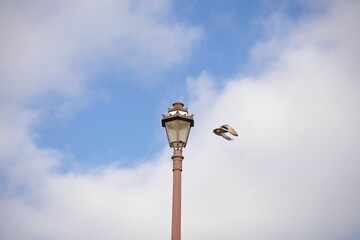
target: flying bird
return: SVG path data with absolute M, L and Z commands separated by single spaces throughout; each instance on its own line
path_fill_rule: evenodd
M 238 136 L 237 132 L 230 126 L 226 124 L 225 125 L 221 125 L 223 126 L 217 128 L 213 130 L 213 134 L 214 133 L 217 135 L 221 136 L 227 140 L 233 140 L 232 138 L 227 135 L 227 133 L 229 133 L 233 135 L 234 136 Z

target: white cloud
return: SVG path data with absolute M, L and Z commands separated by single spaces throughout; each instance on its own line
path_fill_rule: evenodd
M 130 210 L 129 203 L 135 203 L 132 194 L 138 192 L 139 204 L 143 200 L 140 191 L 149 191 L 142 181 L 133 189 L 128 186 L 108 186 L 105 180 L 111 178 L 110 170 L 95 177 L 91 175 L 63 175 L 57 172 L 57 167 L 64 157 L 62 153 L 53 150 L 40 148 L 33 142 L 37 135 L 33 131 L 34 124 L 38 123 L 51 102 L 47 102 L 49 95 L 64 105 L 55 107 L 60 111 L 87 95 L 86 84 L 92 79 L 88 74 L 93 73 L 110 61 L 120 67 L 135 68 L 137 72 L 154 70 L 163 71 L 186 60 L 201 36 L 198 28 L 184 25 L 171 18 L 171 6 L 168 0 L 150 1 L 87 1 L 78 0 L 74 1 L 0 1 L 0 27 L 1 31 L 0 46 L 0 170 L 0 207 L 3 214 L 0 218 L 0 238 L 11 239 L 81 239 L 89 234 L 94 239 L 111 239 L 115 232 L 125 237 L 133 232 L 127 231 L 137 224 L 139 216 L 135 204 Z M 140 169 L 115 171 L 129 181 L 128 176 L 145 175 Z M 121 215 L 119 219 L 106 218 L 114 210 Z M 99 231 L 93 226 L 95 222 L 109 231 Z M 104 199 L 108 199 L 106 211 L 102 209 Z M 153 225 L 161 224 L 161 221 L 153 222 L 151 217 L 149 223 Z M 124 206 L 135 214 L 129 214 L 124 210 Z M 99 205 L 98 214 L 92 204 Z M 95 196 L 98 189 L 104 196 Z M 36 103 L 37 109 L 29 107 Z M 115 199 L 119 205 L 113 206 Z M 135 234 L 142 234 L 148 231 L 143 231 Z M 98 217 L 94 223 L 94 217 Z
M 360 121 L 359 76 L 358 68 L 353 64 L 359 61 L 358 35 L 359 31 L 355 23 L 360 20 L 354 9 L 359 9 L 358 2 L 334 5 L 329 14 L 320 19 L 302 22 L 294 29 L 287 33 L 287 38 L 280 40 L 275 36 L 255 50 L 265 52 L 265 64 L 270 67 L 256 78 L 240 78 L 230 81 L 225 88 L 216 98 L 214 107 L 205 110 L 195 102 L 193 112 L 209 113 L 205 116 L 201 116 L 202 121 L 195 122 L 199 129 L 194 129 L 185 163 L 187 174 L 194 178 L 184 177 L 184 200 L 188 207 L 184 209 L 185 234 L 187 238 L 194 239 L 332 239 L 352 239 L 359 235 L 360 211 L 358 204 L 360 197 L 358 172 L 360 165 L 358 160 L 360 141 L 360 129 L 357 123 Z M 224 123 L 229 123 L 237 129 L 239 136 L 237 140 L 232 142 L 225 142 L 220 138 L 210 138 L 210 131 L 205 135 L 204 129 L 209 129 Z M 276 42 L 277 49 L 263 47 Z M 202 97 L 196 92 L 202 87 L 198 85 L 192 93 Z M 203 76 L 199 76 L 199 83 L 204 82 Z M 269 59 L 277 60 L 269 63 Z
M 145 1 L 132 1 L 128 0 L 116 1 L 109 0 L 103 1 L 36 1 L 31 3 L 24 1 L 1 1 L 0 26 L 2 30 L 0 44 L 0 72 L 2 101 L 27 101 L 44 93 L 53 92 L 69 96 L 79 95 L 82 91 L 84 82 L 90 77 L 85 74 L 84 69 L 98 68 L 109 57 L 121 66 L 134 67 L 139 72 L 148 68 L 163 70 L 182 62 L 189 54 L 194 44 L 199 40 L 200 32 L 198 28 L 191 28 L 170 20 L 170 6 L 168 1 L 152 1 L 150 5 Z M 156 65 L 152 63 L 152 59 L 156 59 Z
M 209 75 L 204 73 L 197 78 L 188 78 L 189 93 L 194 98 L 189 105 L 190 113 L 195 113 L 195 126 L 192 131 L 188 146 L 184 151 L 183 176 L 183 238 L 196 239 L 353 239 L 359 236 L 360 213 L 359 170 L 360 123 L 359 71 L 356 65 L 359 61 L 359 30 L 356 23 L 360 20 L 356 10 L 360 7 L 358 1 L 334 2 L 328 13 L 318 18 L 300 22 L 281 39 L 273 35 L 269 42 L 280 42 L 277 49 L 267 47 L 268 41 L 256 48 L 266 52 L 265 65 L 270 66 L 256 77 L 236 78 L 229 80 L 223 90 L 216 89 Z M 6 239 L 168 239 L 170 235 L 171 174 L 170 149 L 156 158 L 132 169 L 123 169 L 112 166 L 89 173 L 55 173 L 49 170 L 48 163 L 60 158 L 55 154 L 35 147 L 27 133 L 27 123 L 8 122 L 6 117 L 4 132 L 9 135 L 1 135 L 1 154 L 10 154 L 24 172 L 13 178 L 21 183 L 22 188 L 10 189 L 6 178 L 2 183 L 1 189 L 7 193 L 0 198 L 0 237 Z M 226 122 L 235 127 L 240 136 L 230 143 L 212 134 L 211 129 Z M 39 159 L 39 169 L 31 165 L 28 159 Z M 15 171 L 6 164 L 1 167 L 1 171 Z M 9 137 L 14 140 L 14 145 L 6 144 Z M 22 151 L 13 150 L 14 146 L 20 146 Z M 6 129 L 14 130 L 14 134 L 20 128 L 17 136 Z M 42 170 L 34 175 L 33 168 Z M 273 63 L 266 59 L 277 59 Z M 26 141 L 22 146 L 19 140 Z

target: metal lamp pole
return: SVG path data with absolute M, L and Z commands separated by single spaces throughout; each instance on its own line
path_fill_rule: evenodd
M 181 182 L 182 162 L 183 158 L 181 150 L 174 150 L 173 157 L 172 155 L 173 165 L 173 192 L 172 213 L 172 235 L 171 239 L 174 240 L 180 240 L 181 238 Z
M 189 116 L 188 113 L 187 108 L 184 108 L 184 104 L 180 102 L 174 103 L 172 108 L 169 108 L 167 115 L 163 115 L 162 122 L 162 126 L 166 128 L 166 131 L 170 147 L 172 147 L 174 150 L 172 158 L 173 162 L 173 191 L 172 214 L 172 223 L 171 240 L 181 240 L 181 183 L 182 161 L 184 157 L 182 155 L 182 150 L 186 145 L 189 136 L 190 130 L 194 125 L 193 115 Z

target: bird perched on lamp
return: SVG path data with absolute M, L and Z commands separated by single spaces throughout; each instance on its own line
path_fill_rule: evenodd
M 214 129 L 213 132 L 214 133 L 219 136 L 221 136 L 227 140 L 234 140 L 229 136 L 226 134 L 229 133 L 233 135 L 234 136 L 238 136 L 237 132 L 232 127 L 227 124 L 225 124 L 220 127 Z

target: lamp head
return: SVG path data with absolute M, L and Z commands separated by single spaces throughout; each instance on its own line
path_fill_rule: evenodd
M 174 102 L 173 107 L 168 109 L 168 115 L 162 115 L 162 126 L 165 127 L 169 144 L 173 148 L 176 150 L 180 150 L 186 146 L 190 131 L 190 130 L 194 125 L 193 115 L 189 116 L 187 108 L 184 108 L 184 104 L 180 102 Z

